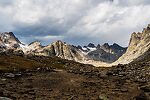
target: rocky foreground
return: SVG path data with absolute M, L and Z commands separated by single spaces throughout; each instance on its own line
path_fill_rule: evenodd
M 0 61 L 0 72 L 1 70 L 0 79 L 0 100 L 58 100 L 150 100 L 150 62 L 149 57 L 145 60 L 136 62 L 126 65 L 120 65 L 109 68 L 95 68 L 94 66 L 81 64 L 71 61 L 63 60 L 59 58 L 39 57 L 35 56 L 35 57 L 8 56 L 7 56 L 1 54 Z

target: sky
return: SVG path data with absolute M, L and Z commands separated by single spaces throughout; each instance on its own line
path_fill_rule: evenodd
M 91 42 L 96 44 L 111 43 L 109 44 L 117 43 L 123 46 L 127 46 L 130 38 L 131 33 L 140 31 L 150 23 L 150 0 L 0 0 L 0 32 L 12 32 L 24 43 L 29 43 L 33 41 L 39 40 L 44 44 L 48 44 L 53 41 L 60 40 L 64 41 L 70 44 L 79 45 L 85 45 Z

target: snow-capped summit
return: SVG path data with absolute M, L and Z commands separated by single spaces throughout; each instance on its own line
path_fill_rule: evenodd
M 90 43 L 86 46 L 83 46 L 82 48 L 81 45 L 79 49 L 84 53 L 87 54 L 92 51 L 96 50 L 96 46 L 92 43 Z

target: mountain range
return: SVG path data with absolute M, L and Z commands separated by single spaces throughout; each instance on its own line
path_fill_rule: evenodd
M 24 44 L 20 41 L 16 37 L 12 32 L 8 32 L 0 33 L 0 100 L 32 100 L 36 99 L 45 100 L 59 100 L 63 98 L 65 100 L 86 100 L 84 99 L 93 100 L 150 100 L 150 56 L 150 24 L 148 27 L 144 28 L 142 32 L 132 33 L 130 38 L 129 45 L 127 48 L 122 47 L 115 43 L 111 45 L 107 43 L 103 44 L 103 45 L 90 43 L 85 46 L 76 46 L 68 44 L 59 40 L 49 44 L 50 45 L 43 46 L 40 41 L 35 41 L 29 44 Z
M 63 42 L 60 40 L 56 41 L 46 46 L 44 46 L 39 42 L 41 41 L 35 41 L 27 45 L 22 43 L 13 33 L 14 32 L 8 32 L 0 33 L 0 52 L 3 53 L 9 54 L 11 51 L 13 54 L 20 55 L 28 55 L 47 56 L 52 56 L 50 57 L 56 56 L 62 58 L 62 59 L 73 60 L 77 62 L 79 62 L 87 64 L 91 64 L 96 66 L 111 65 L 122 64 L 126 64 L 131 62 L 135 59 L 141 56 L 150 49 L 150 25 L 148 25 L 146 29 L 145 27 L 142 32 L 135 33 L 132 33 L 130 40 L 129 45 L 126 49 L 126 47 L 122 47 L 115 43 L 113 45 L 109 45 L 108 43 L 101 45 L 100 44 L 96 45 L 92 43 L 87 44 L 89 45 L 83 46 L 79 46 L 81 45 L 76 46 L 65 43 L 67 42 Z

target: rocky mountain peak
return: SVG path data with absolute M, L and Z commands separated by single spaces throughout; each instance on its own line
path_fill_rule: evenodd
M 31 46 L 31 45 L 40 46 L 41 44 L 41 42 L 39 41 L 35 41 L 33 42 L 32 42 L 28 45 Z
M 88 46 L 88 47 L 95 48 L 96 47 L 93 43 L 89 43 Z
M 66 43 L 59 40 L 57 41 L 56 41 L 47 46 L 43 48 L 44 52 L 44 55 L 55 56 L 65 59 L 79 61 L 85 58 L 82 56 L 82 54 L 78 48 L 78 47 L 81 48 L 83 48 L 79 46 L 77 47 L 72 45 L 66 44 Z
M 131 62 L 135 59 L 142 55 L 146 52 L 147 52 L 147 51 L 150 47 L 150 24 L 146 27 L 148 28 L 144 28 L 141 34 L 139 31 L 138 33 L 134 32 L 131 34 L 131 36 L 128 48 L 126 53 L 121 57 L 119 59 L 117 62 L 118 63 L 125 64 Z
M 102 47 L 107 48 L 109 48 L 109 44 L 108 43 L 104 43 L 102 46 Z
M 66 44 L 66 43 L 60 40 L 56 40 L 58 41 L 53 42 L 53 44 Z
M 133 46 L 138 44 L 138 43 L 141 39 L 141 33 L 137 33 L 133 32 L 131 35 L 129 46 Z
M 79 44 L 77 47 L 77 49 L 83 50 L 82 49 L 82 48 Z
M 5 33 L 0 33 L 0 38 L 3 43 L 9 44 L 14 43 L 12 44 L 18 43 L 22 43 L 17 39 L 19 38 L 16 38 L 14 34 L 12 33 L 14 32 L 3 32 Z
M 119 50 L 124 48 L 122 47 L 116 43 L 112 44 L 114 45 L 110 45 L 110 48 L 112 49 L 116 49 Z
M 40 50 L 42 47 L 42 45 L 40 41 L 35 41 L 33 42 L 28 45 L 30 51 L 31 49 L 31 51 Z
M 148 24 L 147 29 L 150 29 L 150 24 Z
M 98 49 L 102 47 L 101 46 L 99 43 L 96 48 Z
M 21 43 L 18 39 L 19 38 L 15 38 L 17 37 L 12 33 L 14 32 L 2 32 L 4 33 L 0 33 L 0 47 L 4 47 L 6 49 L 14 49 L 19 48 Z M 2 51 L 3 51 L 3 50 L 2 49 Z
M 117 43 L 113 43 L 113 46 L 120 47 Z

